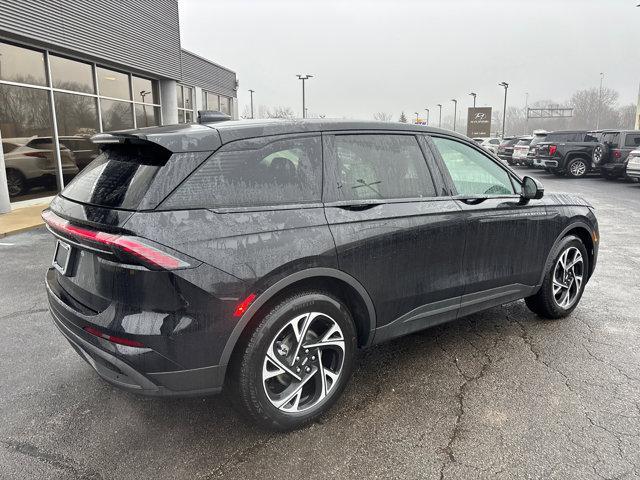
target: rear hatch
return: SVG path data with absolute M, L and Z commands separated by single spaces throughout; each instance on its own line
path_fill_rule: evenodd
M 83 314 L 90 315 L 104 311 L 117 299 L 126 298 L 128 294 L 118 290 L 123 285 L 131 286 L 133 282 L 168 282 L 166 275 L 148 275 L 149 272 L 164 272 L 198 266 L 199 262 L 169 248 L 141 237 L 135 231 L 127 230 L 127 222 L 135 213 L 152 210 L 200 164 L 210 155 L 211 151 L 191 152 L 174 152 L 154 142 L 128 136 L 112 137 L 101 144 L 101 152 L 53 201 L 43 217 L 49 229 L 56 238 L 53 267 L 48 273 L 48 284 L 57 296 Z

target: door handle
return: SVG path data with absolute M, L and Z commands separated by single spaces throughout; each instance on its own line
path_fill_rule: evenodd
M 337 208 L 350 211 L 363 211 L 371 209 L 381 205 L 385 202 L 368 202 L 354 202 L 346 204 L 341 205 L 337 205 Z
M 465 197 L 461 198 L 456 198 L 459 200 L 468 205 L 476 205 L 481 203 L 487 199 L 487 197 Z

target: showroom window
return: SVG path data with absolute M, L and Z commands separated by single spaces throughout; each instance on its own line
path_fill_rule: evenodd
M 16 201 L 54 195 L 83 168 L 97 156 L 98 150 L 88 139 L 97 132 L 161 125 L 159 89 L 156 81 L 51 53 L 0 42 L 0 127 L 10 199 Z M 57 127 L 57 143 L 53 126 Z
M 222 95 L 219 95 L 211 92 L 203 91 L 203 105 L 205 110 L 211 110 L 220 111 L 226 114 L 231 115 L 231 99 Z
M 177 85 L 178 123 L 192 123 L 194 118 L 194 107 L 193 103 L 194 95 L 194 88 L 182 85 Z

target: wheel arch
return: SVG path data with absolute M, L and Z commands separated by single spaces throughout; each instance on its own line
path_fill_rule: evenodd
M 254 320 L 260 318 L 260 314 L 284 296 L 293 292 L 309 289 L 323 290 L 335 295 L 345 302 L 351 311 L 357 332 L 359 346 L 367 346 L 371 344 L 376 326 L 376 314 L 373 302 L 365 288 L 353 277 L 342 271 L 336 269 L 323 267 L 317 267 L 299 271 L 279 280 L 264 291 L 254 300 L 235 326 L 225 345 L 220 361 L 221 368 L 225 371 L 243 333 L 249 331 Z
M 579 238 L 584 244 L 588 254 L 589 268 L 589 279 L 591 276 L 595 267 L 594 263 L 595 255 L 595 247 L 591 232 L 594 230 L 586 221 L 578 220 L 569 224 L 557 237 L 548 253 L 544 268 L 540 280 L 539 285 L 541 285 L 553 259 L 554 252 L 558 244 L 566 237 L 570 235 L 573 235 Z

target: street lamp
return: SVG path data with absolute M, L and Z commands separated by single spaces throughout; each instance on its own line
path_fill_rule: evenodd
M 596 130 L 599 129 L 599 124 L 601 112 L 602 102 L 602 87 L 604 75 L 604 73 L 600 72 L 600 85 L 599 89 L 598 106 L 597 111 L 596 126 Z
M 525 92 L 525 131 L 522 133 L 527 134 L 528 128 L 528 103 L 529 93 L 527 92 Z
M 456 127 L 457 111 L 457 100 L 455 99 L 451 99 L 452 102 L 454 102 L 454 114 L 453 129 L 454 133 L 456 131 Z
M 302 104 L 303 118 L 306 118 L 306 113 L 305 94 L 305 81 L 313 77 L 313 75 L 306 74 L 304 75 L 298 74 L 297 76 L 302 82 Z
M 254 119 L 254 109 L 253 98 L 253 94 L 255 91 L 251 89 L 247 90 L 250 92 L 250 107 L 251 119 Z
M 476 98 L 477 94 L 473 92 L 469 93 L 469 95 L 473 97 L 473 106 L 475 109 L 476 105 Z
M 442 104 L 437 104 L 437 105 L 439 108 L 439 117 L 438 126 L 440 129 L 441 125 L 442 109 Z
M 504 87 L 504 92 L 505 92 L 504 96 L 503 115 L 502 136 L 502 138 L 504 138 L 505 130 L 506 112 L 507 92 L 509 84 L 506 82 L 502 82 L 497 85 Z
M 142 90 L 141 92 L 140 90 L 140 95 L 142 99 L 143 107 L 143 112 L 145 119 L 145 127 L 149 127 L 148 120 L 146 109 L 145 97 L 153 92 L 149 91 Z
M 426 113 L 427 111 L 426 124 L 429 125 L 429 118 L 430 112 L 429 108 L 425 108 Z

